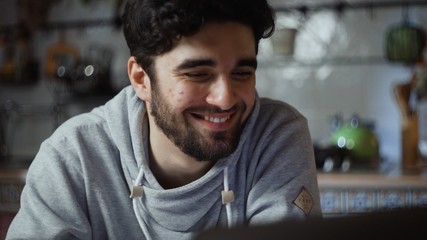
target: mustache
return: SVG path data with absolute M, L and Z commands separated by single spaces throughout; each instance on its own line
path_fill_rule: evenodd
M 221 108 L 217 106 L 208 105 L 192 106 L 185 110 L 188 112 L 201 112 L 205 113 L 212 114 L 232 113 L 237 112 L 241 110 L 243 111 L 247 108 L 246 107 L 244 103 L 239 103 L 228 109 L 221 109 Z

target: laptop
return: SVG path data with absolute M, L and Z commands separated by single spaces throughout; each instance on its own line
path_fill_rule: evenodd
M 402 239 L 406 240 L 413 239 L 427 239 L 427 207 L 417 208 L 399 209 L 353 215 L 349 215 L 320 218 L 303 221 L 286 221 L 268 225 L 245 227 L 238 227 L 230 229 L 214 229 L 202 232 L 195 240 L 236 240 L 243 239 L 247 240 L 282 239 L 290 240 L 321 239 L 331 240 L 340 239 L 355 239 L 359 240 L 364 239 Z

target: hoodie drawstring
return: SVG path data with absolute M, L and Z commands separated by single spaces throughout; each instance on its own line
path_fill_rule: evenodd
M 137 218 L 138 222 L 140 226 L 143 230 L 145 229 L 144 225 L 144 221 L 142 215 L 142 201 L 139 201 L 141 197 L 143 197 L 144 193 L 144 189 L 142 185 L 142 181 L 144 174 L 143 168 L 141 168 L 131 190 L 130 198 L 132 198 L 133 209 Z M 223 186 L 225 190 L 221 191 L 222 202 L 225 206 L 226 210 L 227 222 L 229 228 L 233 227 L 232 221 L 232 217 L 231 204 L 234 200 L 234 192 L 231 190 L 229 190 L 228 173 L 228 167 L 226 167 L 223 172 Z
M 141 168 L 138 174 L 137 178 L 134 183 L 131 190 L 130 198 L 132 198 L 133 209 L 136 216 L 139 224 L 141 228 L 143 231 L 145 230 L 144 223 L 142 215 L 142 201 L 139 201 L 142 196 L 143 198 L 144 192 L 144 190 L 142 185 L 142 181 L 144 174 L 143 168 Z
M 230 228 L 233 226 L 232 221 L 231 203 L 234 201 L 234 192 L 231 190 L 229 190 L 228 173 L 228 167 L 226 167 L 223 172 L 224 173 L 224 177 L 223 182 L 224 189 L 221 193 L 222 197 L 222 202 L 225 206 L 226 207 L 226 211 L 228 227 Z

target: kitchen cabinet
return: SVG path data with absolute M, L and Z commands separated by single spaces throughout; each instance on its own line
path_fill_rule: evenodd
M 4 166 L 0 164 L 0 239 L 5 239 L 8 228 L 12 220 L 19 208 L 19 203 L 22 190 L 24 186 L 26 173 L 27 172 L 26 168 L 22 168 L 21 166 L 17 168 L 13 167 L 4 168 Z
M 0 168 L 0 212 L 6 212 L 10 213 L 17 212 L 19 208 L 20 195 L 25 183 L 25 179 L 27 170 L 24 168 L 12 168 L 14 169 L 6 168 Z

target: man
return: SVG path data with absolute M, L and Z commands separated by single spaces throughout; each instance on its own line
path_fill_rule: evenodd
M 287 219 L 304 219 L 311 216 L 320 216 L 320 205 L 312 147 L 306 119 L 292 107 L 284 103 L 258 97 L 255 88 L 256 56 L 260 39 L 271 35 L 274 28 L 274 14 L 265 0 L 206 0 L 192 1 L 128 0 L 124 16 L 124 32 L 131 54 L 127 67 L 131 85 L 103 106 L 66 122 L 43 144 L 28 172 L 26 185 L 22 195 L 21 208 L 8 231 L 8 239 L 22 238 L 31 239 L 49 238 L 106 239 L 190 239 L 206 228 L 262 224 Z

